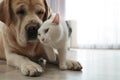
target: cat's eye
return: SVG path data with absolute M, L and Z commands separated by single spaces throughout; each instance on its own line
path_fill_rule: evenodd
M 47 30 L 46 28 L 44 32 L 47 33 L 49 31 L 49 27 Z
M 41 36 L 40 32 L 39 34 L 38 32 L 38 36 Z

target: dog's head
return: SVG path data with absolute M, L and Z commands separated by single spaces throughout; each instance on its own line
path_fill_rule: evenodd
M 0 11 L 2 15 L 1 17 L 0 15 L 0 19 L 9 27 L 11 27 L 12 24 L 12 29 L 15 29 L 12 31 L 16 31 L 12 33 L 16 34 L 16 38 L 19 44 L 23 45 L 30 41 L 36 40 L 37 38 L 37 32 L 43 21 L 44 21 L 50 17 L 51 13 L 51 11 L 48 5 L 46 0 L 5 0 L 1 3 L 2 7 L 0 10 Z

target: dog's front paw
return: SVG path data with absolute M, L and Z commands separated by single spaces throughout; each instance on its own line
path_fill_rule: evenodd
M 67 69 L 72 70 L 80 71 L 82 68 L 81 64 L 77 61 L 69 60 L 66 61 Z
M 42 67 L 39 65 L 33 62 L 29 62 L 27 63 L 23 63 L 21 66 L 21 72 L 24 74 L 22 75 L 29 76 L 39 76 L 43 71 Z

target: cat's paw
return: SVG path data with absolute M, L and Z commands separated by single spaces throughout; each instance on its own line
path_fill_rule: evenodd
M 73 70 L 80 71 L 82 68 L 81 64 L 77 61 L 69 60 L 66 61 L 67 69 L 69 70 Z
M 61 70 L 67 70 L 67 65 L 65 64 L 60 64 L 59 67 Z
M 21 72 L 24 74 L 22 75 L 29 76 L 39 76 L 43 71 L 42 67 L 39 65 L 33 62 L 29 62 L 27 63 L 23 63 L 21 66 Z

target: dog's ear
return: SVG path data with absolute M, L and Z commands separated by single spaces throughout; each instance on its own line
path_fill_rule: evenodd
M 6 24 L 6 25 L 10 25 L 10 21 L 12 21 L 11 18 L 12 20 L 11 15 L 11 10 L 12 12 L 11 8 L 11 4 L 10 6 L 11 0 L 3 0 L 3 1 L 0 5 L 0 20 Z
M 5 17 L 4 8 L 4 4 L 3 0 L 0 4 L 0 21 L 1 21 L 5 23 Z
M 45 7 L 46 11 L 44 17 L 43 16 L 43 21 L 44 21 L 50 18 L 52 14 L 52 10 L 51 9 L 48 5 L 48 4 L 47 0 L 44 0 Z

